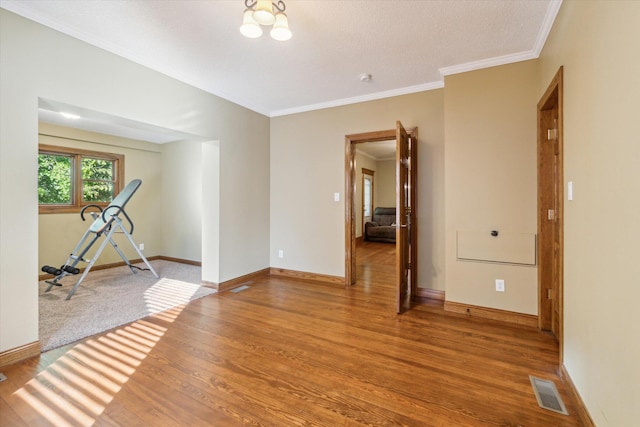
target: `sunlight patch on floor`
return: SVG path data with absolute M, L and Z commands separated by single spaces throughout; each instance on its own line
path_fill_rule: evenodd
M 201 285 L 167 278 L 162 278 L 144 292 L 144 297 L 148 313 L 153 316 L 165 321 L 170 322 L 174 321 L 187 303 L 189 303 L 194 294 L 198 291 Z
M 75 345 L 57 360 L 37 375 L 13 394 L 39 415 L 53 425 L 60 426 L 92 426 L 98 418 L 166 332 L 167 328 L 144 320 L 140 320 L 103 335 Z M 168 284 L 166 280 L 145 296 L 149 305 L 159 310 L 171 301 L 171 308 L 167 313 L 157 312 L 155 316 L 169 322 L 175 320 L 184 306 L 175 307 L 176 302 L 189 301 L 190 292 L 195 292 L 190 284 L 189 290 L 185 291 L 183 282 Z

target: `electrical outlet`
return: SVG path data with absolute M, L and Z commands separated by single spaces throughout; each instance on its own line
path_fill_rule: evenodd
M 144 251 L 145 247 L 144 243 L 140 243 L 139 245 L 139 249 L 140 251 Z
M 496 291 L 499 292 L 505 292 L 505 281 L 502 279 L 496 279 L 495 282 Z
M 281 248 L 279 251 L 278 249 L 278 258 L 282 259 L 283 257 L 284 259 L 284 252 Z

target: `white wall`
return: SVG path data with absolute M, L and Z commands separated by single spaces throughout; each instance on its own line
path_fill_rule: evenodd
M 640 299 L 640 266 L 638 262 L 640 229 L 640 1 L 571 1 L 565 0 L 540 58 L 541 76 L 539 91 L 541 95 L 560 66 L 564 66 L 564 178 L 574 184 L 574 197 L 572 201 L 565 200 L 564 259 L 564 363 L 596 425 L 613 427 L 638 425 L 640 418 L 640 315 L 637 304 Z
M 220 218 L 219 214 L 220 210 L 220 147 L 218 142 L 207 142 L 201 144 L 202 152 L 202 161 L 201 166 L 202 184 L 201 205 L 203 221 L 202 222 L 202 266 L 202 280 L 207 282 L 216 283 L 220 283 Z
M 40 97 L 167 128 L 220 141 L 220 281 L 269 267 L 269 119 L 253 112 L 23 18 L 2 9 L 0 13 L 0 191 L 0 352 L 36 341 L 38 337 L 38 305 L 37 292 L 38 258 L 37 163 L 38 121 L 37 104 Z M 186 259 L 202 250 L 200 241 L 186 242 L 174 235 L 163 240 L 166 249 Z M 201 165 L 200 146 L 196 149 L 173 147 L 173 151 L 186 158 L 184 168 L 173 170 L 176 178 Z M 167 202 L 162 208 L 166 211 L 165 230 L 179 223 L 190 207 Z M 184 231 L 196 239 L 201 223 L 178 225 L 194 229 Z M 165 187 L 167 200 L 178 200 L 181 193 Z M 200 191 L 201 173 L 192 184 Z M 175 247 L 184 248 L 179 254 Z
M 200 226 L 203 218 L 202 203 L 203 185 L 202 181 L 203 171 L 201 162 L 202 154 L 202 144 L 198 142 L 176 142 L 163 145 L 162 168 L 162 180 L 163 196 L 162 211 L 163 223 L 167 226 L 161 230 L 163 245 L 163 255 L 171 257 L 195 261 L 202 261 L 202 230 Z

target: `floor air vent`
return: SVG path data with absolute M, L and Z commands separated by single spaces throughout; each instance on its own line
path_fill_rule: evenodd
M 553 381 L 538 378 L 533 376 L 529 376 L 536 398 L 540 407 L 549 410 L 560 413 L 565 415 L 569 415 Z
M 230 290 L 230 292 L 236 293 L 250 288 L 249 286 L 245 285 L 235 288 Z

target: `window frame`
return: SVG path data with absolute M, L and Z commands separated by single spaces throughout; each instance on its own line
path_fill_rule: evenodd
M 49 155 L 59 155 L 68 157 L 72 157 L 72 204 L 38 204 L 40 214 L 63 213 L 79 213 L 82 208 L 87 205 L 97 205 L 101 207 L 106 207 L 111 202 L 83 202 L 82 171 L 82 157 L 112 161 L 114 164 L 114 197 L 124 188 L 124 155 L 120 154 L 96 151 L 43 144 L 39 144 L 38 149 L 38 155 L 44 154 Z

